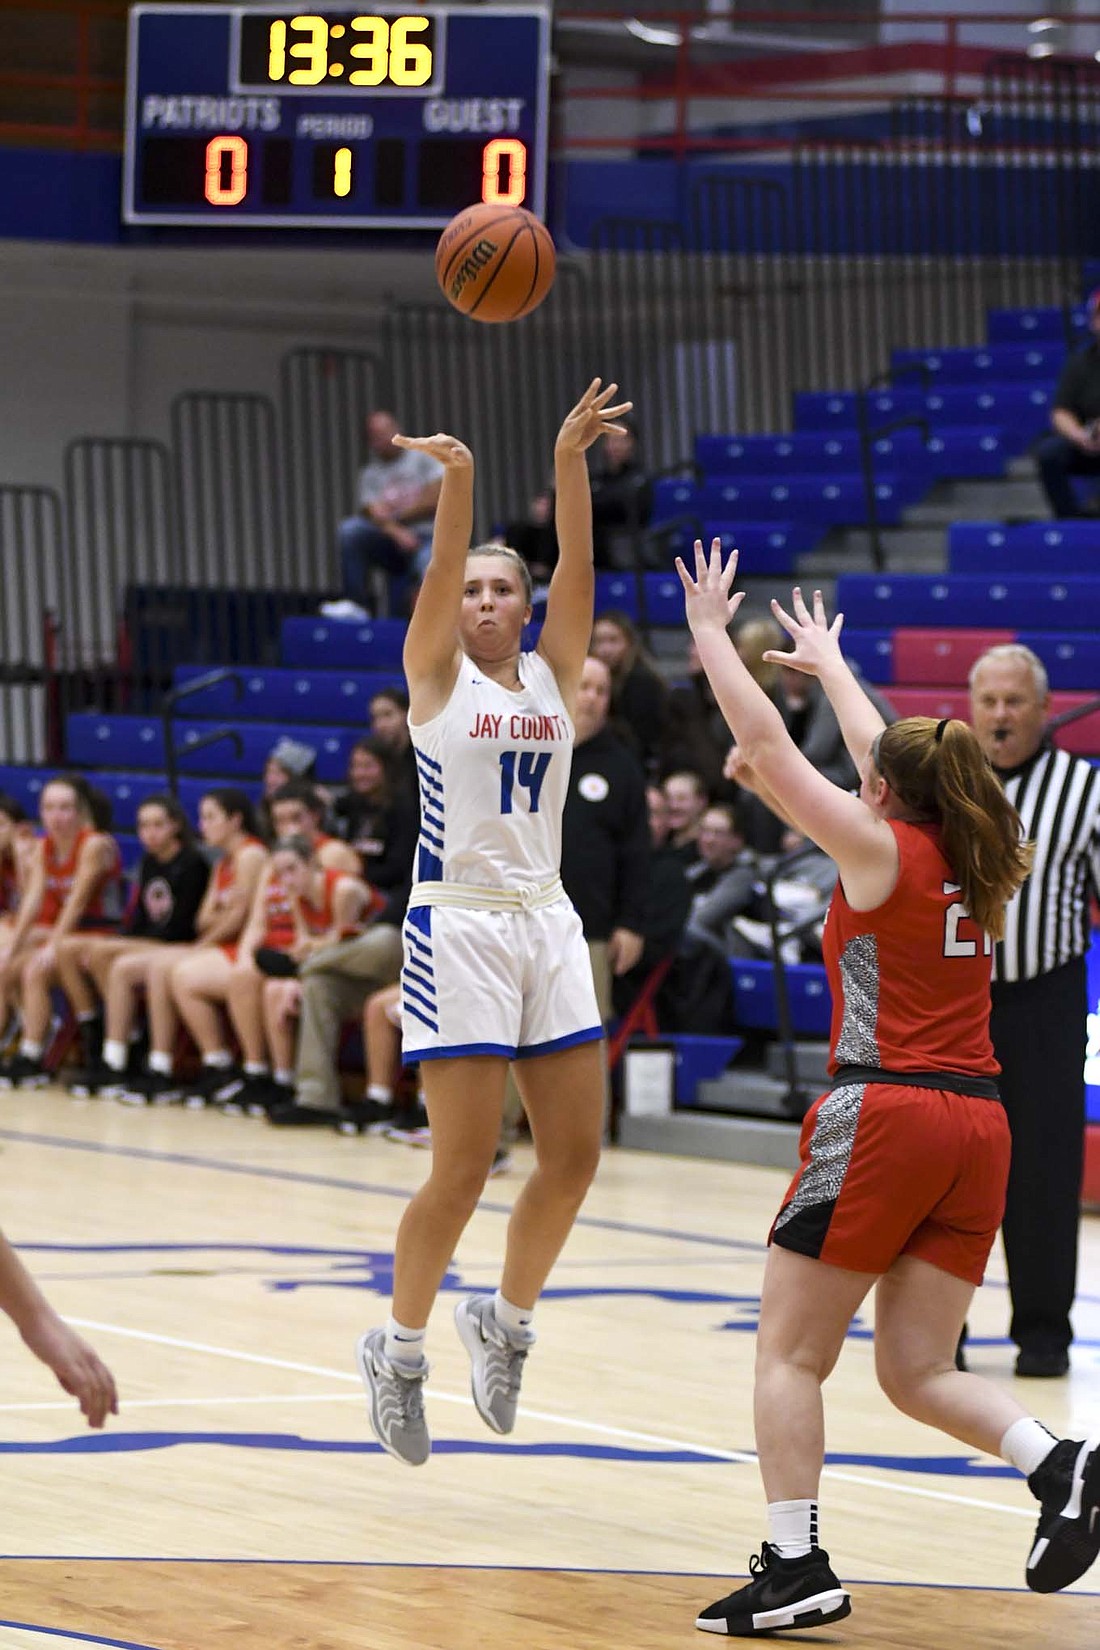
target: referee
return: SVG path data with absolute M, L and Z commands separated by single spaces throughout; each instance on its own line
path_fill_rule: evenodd
M 1100 768 L 1054 747 L 1046 731 L 1049 703 L 1048 677 L 1040 659 L 1026 646 L 1010 644 L 992 647 L 977 660 L 970 674 L 971 718 L 978 739 L 1022 819 L 1025 836 L 1036 844 L 1032 873 L 1008 907 L 1005 938 L 995 946 L 991 1032 L 1001 1071 L 1000 1087 L 1012 1133 L 1013 1149 L 1003 1233 L 1012 1309 L 1010 1334 L 1017 1346 L 1016 1375 L 1057 1378 L 1069 1372 L 1085 1127 L 1084 1064 L 1087 1004 L 1086 955 L 1089 943 L 1089 896 L 1100 889 Z

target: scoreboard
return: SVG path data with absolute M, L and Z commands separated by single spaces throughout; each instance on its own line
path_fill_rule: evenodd
M 392 228 L 438 228 L 475 201 L 521 206 L 544 217 L 549 56 L 549 14 L 539 7 L 435 6 L 367 12 L 348 5 L 313 13 L 265 6 L 137 5 L 130 12 L 123 195 L 123 220 L 130 224 Z

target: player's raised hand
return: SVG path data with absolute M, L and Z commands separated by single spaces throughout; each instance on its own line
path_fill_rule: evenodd
M 771 606 L 775 618 L 795 643 L 793 651 L 767 650 L 762 656 L 765 661 L 779 663 L 816 677 L 827 664 L 840 657 L 839 638 L 843 623 L 843 614 L 838 613 L 830 626 L 827 618 L 821 591 L 813 592 L 813 613 L 807 608 L 799 586 L 792 590 L 792 614 L 788 614 L 778 602 L 773 599 Z
M 612 405 L 611 401 L 619 386 L 613 382 L 601 388 L 602 380 L 598 377 L 593 379 L 579 401 L 566 416 L 557 436 L 555 450 L 560 453 L 568 452 L 583 453 L 602 435 L 608 432 L 627 433 L 624 426 L 616 422 L 632 409 L 633 403 L 628 401 Z
M 733 549 L 723 568 L 721 557 L 721 539 L 715 536 L 712 540 L 709 558 L 705 555 L 701 539 L 695 541 L 695 578 L 691 577 L 682 559 L 677 556 L 675 564 L 685 591 L 686 618 L 692 633 L 696 635 L 701 631 L 718 628 L 724 631 L 744 599 L 744 592 L 730 593 L 738 562 L 738 551 Z
M 442 431 L 431 436 L 419 437 L 396 435 L 392 439 L 393 445 L 406 449 L 425 451 L 447 469 L 472 468 L 474 462 L 472 452 L 456 438 Z

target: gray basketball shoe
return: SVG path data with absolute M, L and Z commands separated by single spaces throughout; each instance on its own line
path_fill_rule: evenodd
M 379 1328 L 367 1332 L 357 1343 L 356 1362 L 370 1401 L 369 1416 L 372 1429 L 385 1450 L 396 1459 L 412 1466 L 424 1464 L 431 1454 L 431 1441 L 424 1417 L 423 1386 L 430 1369 L 425 1359 L 416 1371 L 405 1374 L 384 1353 L 385 1331 Z
M 524 1361 L 535 1338 L 533 1332 L 525 1342 L 515 1342 L 497 1322 L 493 1308 L 493 1297 L 489 1295 L 469 1295 L 458 1301 L 454 1316 L 459 1335 L 471 1361 L 472 1370 L 471 1387 L 474 1402 L 480 1416 L 491 1429 L 500 1434 L 510 1433 L 514 1428 Z

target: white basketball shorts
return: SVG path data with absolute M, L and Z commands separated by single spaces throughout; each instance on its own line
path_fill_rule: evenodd
M 401 978 L 403 1057 L 408 1062 L 460 1056 L 498 1055 L 508 1059 L 532 1058 L 603 1037 L 588 951 L 579 917 L 567 898 L 541 909 L 506 911 L 440 905 L 410 907 L 404 923 L 404 965 Z

